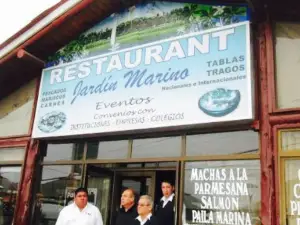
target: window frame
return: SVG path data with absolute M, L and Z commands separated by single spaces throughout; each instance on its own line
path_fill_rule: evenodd
M 35 86 L 33 102 L 32 106 L 32 110 L 30 119 L 28 128 L 27 133 L 15 135 L 0 136 L 0 141 L 3 140 L 14 138 L 19 138 L 26 137 L 30 138 L 32 133 L 34 121 L 38 98 L 40 82 L 41 77 L 36 77 L 22 84 L 25 85 L 34 80 L 35 80 L 35 83 L 34 88 Z M 4 96 L 3 98 L 4 100 L 6 96 Z M 15 91 L 19 90 L 17 89 L 18 90 L 13 90 Z
M 10 148 L 23 147 L 24 149 L 24 156 L 23 160 L 7 161 L 1 161 L 0 159 L 0 166 L 13 165 L 23 166 L 22 167 L 21 175 L 22 173 L 23 175 L 23 170 L 24 164 L 26 157 L 29 146 L 29 142 L 27 141 L 23 141 L 24 140 L 20 141 L 16 141 L 11 143 L 11 141 L 6 142 L 2 142 L 2 144 L 0 140 L 0 152 L 2 148 Z
M 95 141 L 94 139 L 74 140 L 69 139 L 64 141 L 44 141 L 41 150 L 44 154 L 47 149 L 47 144 L 56 144 L 79 143 L 84 143 L 84 149 L 83 156 L 81 160 L 64 160 L 44 161 L 45 158 L 43 154 L 43 159 L 40 165 L 49 165 L 84 164 L 98 164 L 121 163 L 129 163 L 144 162 L 145 160 L 148 162 L 156 162 L 175 161 L 179 161 L 210 160 L 214 161 L 218 160 L 253 159 L 260 159 L 260 134 L 259 132 L 248 127 L 248 129 L 237 129 L 222 131 L 218 131 L 218 133 L 240 131 L 246 131 L 248 130 L 257 133 L 258 137 L 258 152 L 253 153 L 239 154 L 224 154 L 208 155 L 210 154 L 195 156 L 188 156 L 186 151 L 187 145 L 187 136 L 192 135 L 197 135 L 197 133 L 189 134 L 184 133 L 173 135 L 160 136 L 157 138 L 168 137 L 181 137 L 180 146 L 180 156 L 160 157 L 148 157 L 134 158 L 132 157 L 133 145 L 133 140 L 150 139 L 158 136 L 146 136 L 142 138 L 122 137 L 115 137 L 117 138 L 108 141 L 116 141 L 123 140 L 128 142 L 127 156 L 126 158 L 112 159 L 86 159 L 88 147 L 87 144 L 91 141 Z M 217 133 L 215 132 L 207 132 L 203 133 L 198 133 L 199 135 L 204 134 Z M 99 142 L 104 142 L 108 140 L 102 139 L 98 139 Z
M 18 183 L 18 188 L 16 196 L 16 202 L 15 209 L 13 213 L 13 218 L 15 218 L 17 214 L 16 215 L 18 207 L 19 209 L 19 205 L 20 201 L 17 199 L 20 197 L 22 184 L 23 180 L 23 178 L 25 167 L 25 158 L 26 160 L 28 150 L 30 145 L 28 140 L 25 140 L 22 139 L 18 140 L 14 140 L 16 141 L 8 140 L 0 140 L 0 150 L 1 152 L 1 148 L 8 148 L 23 147 L 24 149 L 24 156 L 23 160 L 11 161 L 0 161 L 0 166 L 3 167 L 19 166 L 21 168 L 20 175 L 20 179 Z
M 281 20 L 275 20 L 271 23 L 270 21 L 266 26 L 266 46 L 267 72 L 269 75 L 268 79 L 268 83 L 270 95 L 269 99 L 270 105 L 268 105 L 269 111 L 271 113 L 279 114 L 283 112 L 300 112 L 300 106 L 298 107 L 286 108 L 279 108 L 278 105 L 278 99 L 277 97 L 279 93 L 278 91 L 278 87 L 276 84 L 277 75 L 276 70 L 276 33 L 275 31 L 276 23 L 299 23 L 300 25 L 300 22 L 295 21 Z M 271 97 L 274 96 L 276 97 Z
M 286 218 L 287 218 L 286 213 L 286 194 L 285 177 L 286 179 L 285 169 L 286 161 L 293 159 L 300 160 L 300 149 L 296 149 L 285 151 L 282 150 L 282 133 L 285 132 L 293 132 L 298 131 L 300 132 L 299 124 L 291 124 L 287 125 L 278 125 L 274 127 L 275 131 L 275 134 L 277 134 L 277 138 L 273 138 L 275 139 L 275 149 L 277 149 L 275 157 L 277 157 L 277 164 L 275 167 L 275 174 L 279 174 L 279 179 L 277 179 L 276 183 L 275 190 L 277 194 L 276 198 L 277 200 L 276 202 L 278 206 L 277 214 L 280 215 L 280 224 L 285 224 Z

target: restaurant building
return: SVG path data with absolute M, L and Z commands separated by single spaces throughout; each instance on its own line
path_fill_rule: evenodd
M 89 201 L 100 209 L 105 225 L 113 225 L 115 212 L 119 209 L 121 192 L 125 188 L 132 187 L 138 195 L 146 194 L 151 195 L 157 204 L 161 197 L 160 183 L 167 178 L 175 184 L 176 225 L 201 224 L 239 224 L 244 225 L 273 224 L 300 225 L 300 92 L 298 88 L 300 47 L 299 2 L 288 0 L 284 2 L 278 0 L 170 1 L 111 0 L 63 0 L 44 12 L 0 46 L 0 225 L 55 224 L 59 211 L 72 201 L 74 189 L 81 186 L 88 187 Z

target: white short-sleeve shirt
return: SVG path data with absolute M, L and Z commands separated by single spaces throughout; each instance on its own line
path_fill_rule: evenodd
M 75 203 L 73 203 L 68 206 L 64 207 L 59 214 L 59 216 L 56 222 L 56 225 L 103 225 L 102 217 L 100 212 L 98 208 L 92 204 L 88 203 L 85 208 L 81 211 L 80 210 Z

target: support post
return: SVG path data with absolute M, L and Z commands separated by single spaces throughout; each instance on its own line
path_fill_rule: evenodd
M 259 24 L 258 33 L 257 43 L 258 51 L 258 62 L 257 78 L 259 79 L 260 99 L 260 134 L 261 146 L 260 145 L 261 174 L 261 221 L 263 225 L 276 224 L 276 208 L 275 193 L 274 160 L 273 155 L 275 150 L 272 145 L 273 137 L 272 128 L 270 123 L 269 106 L 270 102 L 269 101 L 270 89 L 268 80 L 272 78 L 272 74 L 268 73 L 268 60 L 270 60 L 267 56 L 267 42 L 269 38 L 272 38 L 268 29 L 271 29 L 271 25 L 267 22 L 262 22 L 264 23 Z
M 14 215 L 14 223 L 12 224 L 19 225 L 28 225 L 30 215 L 30 211 L 31 207 L 30 202 L 32 198 L 32 189 L 34 181 L 34 177 L 35 169 L 38 157 L 38 153 L 39 145 L 38 141 L 34 140 L 32 140 L 27 150 L 23 168 L 23 175 L 20 181 L 20 185 L 19 190 L 16 207 Z

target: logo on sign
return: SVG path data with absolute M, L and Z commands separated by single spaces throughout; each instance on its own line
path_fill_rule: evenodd
M 234 111 L 238 106 L 240 102 L 241 97 L 240 92 L 239 90 L 233 90 L 221 88 L 217 88 L 217 89 L 208 92 L 201 97 L 200 96 L 199 102 L 198 104 L 200 109 L 206 114 L 215 117 L 221 117 L 226 115 Z

